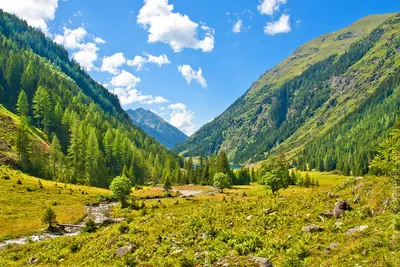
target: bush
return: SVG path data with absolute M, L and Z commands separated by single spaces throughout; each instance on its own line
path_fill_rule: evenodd
M 123 222 L 119 225 L 118 230 L 121 234 L 125 234 L 125 233 L 129 232 L 130 227 L 129 226 L 126 222 Z
M 97 226 L 94 220 L 92 219 L 88 219 L 85 223 L 85 225 L 82 231 L 86 233 L 93 233 L 97 231 Z
M 126 200 L 131 193 L 132 186 L 130 181 L 126 176 L 122 175 L 115 178 L 113 180 L 110 186 L 110 188 L 113 193 L 120 201 L 123 208 L 127 206 Z
M 53 227 L 51 226 L 56 223 L 57 223 L 56 218 L 57 217 L 56 214 L 52 208 L 47 208 L 45 211 L 44 216 L 43 214 L 42 222 L 49 225 L 49 229 Z
M 8 175 L 4 175 L 2 178 L 2 180 L 11 180 L 9 176 Z
M 18 179 L 17 184 L 18 185 L 22 185 L 22 183 L 20 179 Z

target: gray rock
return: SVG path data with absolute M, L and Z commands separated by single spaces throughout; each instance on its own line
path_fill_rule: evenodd
M 336 194 L 334 194 L 330 192 L 328 192 L 328 197 L 331 198 L 335 198 L 340 197 Z
M 271 261 L 269 259 L 265 258 L 252 256 L 251 259 L 253 261 L 257 264 L 258 264 L 259 267 L 273 267 L 273 265 Z
M 345 211 L 352 210 L 352 208 L 347 200 L 343 200 L 335 203 L 335 206 L 332 213 L 334 214 L 332 215 L 336 217 L 334 218 L 339 218 L 344 212 Z
M 324 231 L 322 230 L 324 229 L 319 226 L 312 224 L 309 225 L 305 226 L 302 229 L 303 232 L 308 232 L 310 233 Z
M 175 255 L 179 254 L 183 252 L 183 249 L 180 249 L 180 248 L 176 250 L 171 253 L 171 255 Z
M 132 251 L 133 247 L 132 245 L 126 245 L 128 246 L 124 246 L 116 250 L 115 254 L 120 257 L 122 257 L 126 255 L 127 253 Z
M 250 215 L 246 218 L 248 222 L 249 221 L 252 220 L 253 216 L 254 215 Z
M 334 249 L 338 248 L 339 244 L 335 242 L 333 243 L 332 243 L 325 249 L 325 253 L 328 254 L 329 254 L 333 251 L 331 250 L 336 250 Z
M 368 227 L 368 225 L 364 225 L 360 226 L 357 226 L 348 230 L 346 233 L 346 235 L 349 235 L 359 232 L 366 230 Z

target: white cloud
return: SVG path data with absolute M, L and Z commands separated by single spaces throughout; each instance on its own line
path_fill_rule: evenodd
M 114 94 L 116 94 L 119 98 L 122 105 L 127 105 L 133 103 L 150 104 L 148 105 L 155 104 L 159 104 L 169 102 L 165 97 L 159 96 L 145 95 L 136 89 L 124 88 L 120 88 L 118 87 L 113 90 Z
M 286 4 L 287 1 L 285 0 L 260 0 L 260 5 L 257 7 L 259 11 L 261 14 L 272 15 L 279 10 L 281 4 Z
M 54 19 L 56 10 L 58 7 L 58 0 L 0 0 L 0 8 L 7 12 L 15 14 L 20 17 L 26 20 L 28 24 L 34 27 L 41 29 L 45 34 L 49 35 L 49 31 L 46 22 Z
M 148 43 L 162 42 L 170 45 L 174 52 L 181 52 L 184 48 L 199 49 L 205 52 L 210 52 L 213 50 L 215 41 L 214 38 L 214 30 L 204 25 L 200 28 L 204 31 L 204 39 L 198 39 L 198 32 L 199 24 L 192 21 L 188 16 L 173 12 L 174 6 L 168 4 L 168 0 L 144 0 L 144 6 L 141 8 L 137 17 L 137 23 L 143 26 L 149 32 L 148 39 Z
M 176 127 L 185 133 L 190 136 L 190 135 L 194 133 L 195 129 L 195 126 L 193 122 L 194 116 L 194 112 L 188 110 L 186 106 L 182 103 L 178 103 L 176 104 L 172 104 L 167 107 L 172 111 L 170 117 L 169 123 Z
M 136 86 L 136 84 L 140 82 L 141 80 L 141 79 L 124 70 L 118 75 L 113 77 L 110 83 L 111 85 L 119 87 L 123 87 L 132 88 Z
M 268 22 L 264 29 L 264 32 L 269 35 L 273 35 L 281 33 L 287 33 L 291 32 L 290 17 L 289 15 L 282 14 L 278 21 L 270 22 Z
M 85 38 L 86 38 L 88 34 L 85 28 L 81 27 L 73 30 L 68 28 L 64 27 L 64 31 L 63 35 L 57 34 L 54 39 L 55 42 L 59 44 L 64 46 L 65 48 L 73 50 L 77 50 L 71 56 L 83 67 L 88 71 L 95 69 L 94 62 L 99 58 L 97 53 L 99 49 L 95 43 L 91 42 L 85 42 Z
M 107 42 L 103 39 L 99 37 L 95 37 L 94 40 L 95 43 L 102 44 L 106 43 Z
M 115 53 L 114 55 L 107 57 L 103 57 L 101 69 L 101 71 L 106 71 L 112 74 L 118 74 L 119 72 L 118 67 L 119 67 L 124 64 L 125 64 L 126 60 L 123 53 Z
M 132 60 L 128 60 L 127 63 L 130 66 L 135 66 L 137 71 L 139 71 L 143 69 L 144 65 L 148 63 L 152 63 L 156 64 L 160 67 L 165 64 L 169 64 L 171 63 L 167 56 L 165 54 L 158 56 L 151 55 L 147 53 L 144 53 L 144 54 L 147 58 L 140 56 L 134 56 L 136 57 Z
M 205 79 L 202 74 L 202 70 L 200 67 L 197 71 L 193 70 L 191 66 L 189 65 L 180 65 L 182 66 L 178 66 L 178 70 L 186 80 L 189 85 L 193 79 L 194 80 L 198 83 L 204 88 L 208 87 Z
M 232 30 L 235 33 L 240 33 L 242 29 L 243 25 L 243 23 L 241 19 L 240 19 L 235 23 L 234 24 Z

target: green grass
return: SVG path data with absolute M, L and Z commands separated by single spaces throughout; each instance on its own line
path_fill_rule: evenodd
M 90 203 L 95 202 L 98 195 L 111 194 L 109 190 L 83 186 L 68 185 L 38 179 L 0 165 L 0 241 L 7 239 L 19 237 L 36 233 L 46 226 L 41 221 L 44 210 L 48 207 L 52 207 L 57 214 L 57 220 L 62 223 L 75 223 L 81 220 L 85 215 L 85 210 L 84 206 Z M 39 185 L 40 180 L 44 188 L 41 189 Z M 9 177 L 10 180 L 4 180 L 3 177 Z M 22 184 L 17 184 L 19 179 Z
M 400 252 L 397 245 L 400 240 L 398 231 L 394 229 L 394 216 L 400 209 L 400 202 L 392 198 L 397 189 L 384 177 L 367 177 L 362 180 L 319 173 L 311 173 L 312 177 L 317 178 L 322 186 L 318 188 L 302 188 L 292 187 L 282 191 L 278 196 L 273 196 L 260 185 L 242 186 L 227 190 L 227 194 L 202 194 L 189 199 L 178 198 L 146 201 L 144 210 L 135 210 L 115 208 L 114 217 L 124 216 L 128 219 L 127 228 L 120 225 L 100 228 L 97 233 L 66 237 L 21 246 L 9 247 L 0 252 L 0 266 L 23 266 L 32 257 L 37 258 L 41 266 L 195 266 L 199 264 L 213 264 L 224 258 L 233 265 L 246 266 L 250 264 L 248 256 L 253 255 L 269 258 L 276 266 L 354 266 L 358 264 L 364 266 L 398 266 L 396 259 L 400 258 Z M 354 210 L 347 212 L 341 219 L 329 218 L 320 218 L 319 213 L 332 210 L 337 199 L 348 199 Z M 302 232 L 301 227 L 312 223 L 322 227 L 324 231 L 311 234 Z M 134 250 L 122 257 L 115 256 L 115 252 L 118 248 L 132 243 Z M 349 235 L 345 234 L 348 229 L 360 225 L 369 225 L 365 231 Z M 340 245 L 329 255 L 323 251 L 334 241 Z M 145 188 L 134 192 L 138 195 L 157 189 Z M 361 198 L 357 204 L 352 201 L 357 193 Z M 337 198 L 329 198 L 328 192 L 339 195 Z M 181 189 L 194 189 L 191 187 L 185 187 Z

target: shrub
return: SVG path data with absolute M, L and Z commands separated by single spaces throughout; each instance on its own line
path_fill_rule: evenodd
M 92 219 L 88 219 L 85 223 L 85 225 L 82 231 L 86 233 L 93 233 L 97 231 L 97 226 L 94 220 Z
M 22 185 L 22 183 L 20 179 L 18 179 L 17 183 L 18 185 Z
M 49 225 L 48 227 L 49 229 L 53 227 L 51 226 L 56 223 L 57 223 L 56 218 L 57 217 L 56 214 L 52 208 L 47 208 L 45 211 L 44 216 L 43 214 L 42 222 Z
M 132 186 L 130 181 L 126 176 L 122 175 L 115 178 L 113 180 L 110 186 L 110 188 L 113 193 L 120 201 L 123 208 L 127 206 L 126 202 L 127 198 L 131 193 Z
M 2 178 L 2 180 L 10 180 L 10 177 L 8 175 L 4 175 Z
M 118 227 L 118 231 L 122 234 L 124 234 L 128 232 L 130 228 L 128 224 L 126 222 L 122 222 Z

